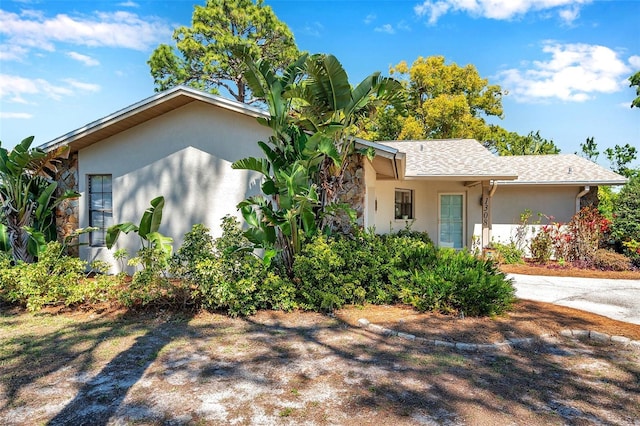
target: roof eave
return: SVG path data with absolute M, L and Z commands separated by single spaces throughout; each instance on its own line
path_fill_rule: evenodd
M 166 91 L 157 93 L 140 101 L 63 135 L 39 146 L 46 151 L 51 150 L 63 145 L 67 145 L 82 138 L 90 135 L 95 132 L 117 124 L 127 119 L 161 104 L 184 95 L 192 100 L 184 102 L 186 104 L 195 101 L 199 101 L 224 108 L 231 111 L 254 117 L 268 117 L 267 113 L 257 108 L 247 105 L 215 95 L 204 92 L 185 86 L 176 86 Z
M 404 176 L 409 180 L 438 180 L 445 181 L 443 180 L 456 181 L 487 180 L 502 181 L 507 181 L 517 179 L 517 175 L 483 175 L 473 174 L 451 175 L 420 174 L 412 175 L 408 175 Z
M 499 181 L 500 184 L 505 185 L 535 185 L 576 186 L 612 186 L 623 185 L 627 183 L 627 179 L 623 180 L 613 180 L 591 181 Z

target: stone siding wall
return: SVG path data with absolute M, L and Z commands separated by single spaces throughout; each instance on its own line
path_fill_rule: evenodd
M 79 228 L 79 198 L 64 200 L 57 208 L 55 213 L 56 217 L 56 228 L 59 241 L 62 241 L 68 236 L 72 234 L 75 230 Z M 58 187 L 56 191 L 56 195 L 61 195 L 67 190 L 71 190 L 78 191 L 78 155 L 75 153 L 70 155 L 68 159 L 63 160 L 62 164 L 60 165 L 57 177 Z M 68 251 L 71 256 L 78 256 L 77 236 L 70 242 Z
M 580 200 L 580 208 L 588 207 L 592 207 L 597 208 L 599 205 L 598 190 L 598 186 L 591 186 L 589 192 L 583 196 Z
M 340 202 L 348 204 L 356 212 L 356 225 L 362 226 L 364 222 L 365 194 L 364 157 L 359 154 L 354 154 L 349 158 L 349 163 L 345 172 L 343 183 L 339 196 Z M 333 226 L 333 230 L 344 233 L 350 233 L 352 230 L 352 225 L 349 218 L 346 214 L 340 214 L 334 219 Z

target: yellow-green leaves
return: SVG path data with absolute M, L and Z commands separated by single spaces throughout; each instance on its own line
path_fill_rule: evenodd
M 402 78 L 410 100 L 409 116 L 405 118 L 399 113 L 393 118 L 402 124 L 398 135 L 383 135 L 392 139 L 459 138 L 472 138 L 481 139 L 489 128 L 482 116 L 493 116 L 502 117 L 502 89 L 496 85 L 489 85 L 488 80 L 481 77 L 474 65 L 459 66 L 454 63 L 446 64 L 443 56 L 424 57 L 420 57 L 409 67 L 405 60 L 390 69 L 391 74 L 398 74 Z

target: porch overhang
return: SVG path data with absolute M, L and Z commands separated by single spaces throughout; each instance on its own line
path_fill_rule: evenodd
M 356 148 L 360 149 L 365 148 L 373 148 L 376 154 L 370 162 L 376 173 L 376 179 L 381 180 L 401 180 L 405 179 L 406 155 L 394 148 L 388 146 L 358 138 L 356 141 Z

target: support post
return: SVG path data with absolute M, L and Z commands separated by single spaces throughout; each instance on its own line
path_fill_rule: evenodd
M 482 249 L 488 247 L 491 241 L 491 189 L 488 181 L 483 181 L 482 186 L 482 234 L 481 239 Z

